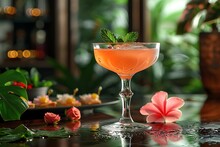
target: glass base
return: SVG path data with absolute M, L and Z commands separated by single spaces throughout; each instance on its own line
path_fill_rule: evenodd
M 150 128 L 152 127 L 146 124 L 138 123 L 134 122 L 130 123 L 124 123 L 116 122 L 116 123 L 105 125 L 101 127 L 104 130 L 110 132 L 126 133 L 138 132 L 145 131 L 152 129 Z

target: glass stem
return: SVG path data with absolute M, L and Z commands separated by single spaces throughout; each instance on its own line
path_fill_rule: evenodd
M 131 99 L 133 95 L 133 92 L 131 90 L 131 85 L 130 87 L 131 79 L 121 79 L 121 86 L 122 84 L 121 90 L 119 94 L 121 98 L 122 102 L 122 115 L 119 121 L 120 123 L 124 123 L 124 124 L 128 123 L 132 123 L 133 121 L 133 120 L 130 113 L 130 105 Z

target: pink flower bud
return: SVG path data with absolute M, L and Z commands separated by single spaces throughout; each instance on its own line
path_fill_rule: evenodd
M 68 111 L 67 109 L 65 113 L 68 119 L 69 118 L 71 120 L 79 120 L 81 118 L 81 114 L 79 109 L 75 107 L 71 107 L 73 108 L 69 108 Z
M 50 112 L 46 112 L 48 113 L 45 113 L 44 118 L 45 123 L 48 124 L 57 124 L 60 120 L 60 116 L 56 114 Z

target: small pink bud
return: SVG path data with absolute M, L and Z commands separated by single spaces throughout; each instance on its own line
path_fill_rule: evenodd
M 60 116 L 56 114 L 50 112 L 46 112 L 48 113 L 45 113 L 44 118 L 45 123 L 48 124 L 57 124 L 60 120 Z
M 67 109 L 65 113 L 68 119 L 69 118 L 71 120 L 79 120 L 81 118 L 81 114 L 79 109 L 75 107 L 71 107 L 73 108 L 69 108 L 68 111 Z

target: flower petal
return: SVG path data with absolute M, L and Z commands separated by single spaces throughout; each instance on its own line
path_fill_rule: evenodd
M 170 111 L 165 117 L 165 122 L 174 122 L 178 120 L 182 115 L 182 112 L 179 110 L 173 110 L 175 111 Z
M 158 108 L 152 103 L 147 103 L 147 104 L 141 107 L 140 109 L 140 113 L 143 115 L 149 115 L 153 113 L 157 113 L 161 114 L 160 110 L 158 110 Z
M 180 108 L 184 105 L 184 100 L 178 97 L 169 97 L 171 98 L 167 99 L 166 112 L 167 113 L 170 111 L 179 109 Z
M 161 91 L 156 93 L 155 93 L 152 98 L 152 103 L 162 112 L 160 113 L 164 113 L 162 114 L 166 113 L 166 102 L 168 95 L 168 93 L 163 91 Z
M 156 114 L 152 114 L 147 117 L 146 121 L 149 123 L 156 122 L 160 123 L 164 123 L 165 121 L 163 116 L 157 113 Z

